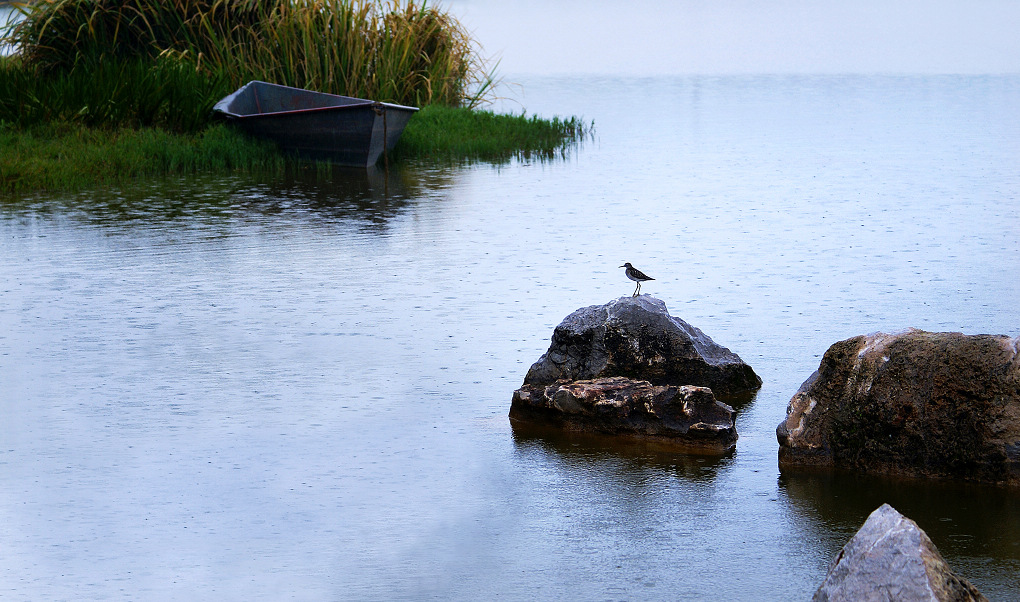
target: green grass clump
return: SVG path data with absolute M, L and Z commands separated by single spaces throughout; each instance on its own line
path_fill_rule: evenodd
M 69 71 L 57 71 L 42 75 L 16 57 L 0 58 L 0 121 L 26 127 L 48 122 L 74 122 L 89 126 L 158 127 L 180 132 L 196 132 L 210 124 L 213 104 L 233 90 L 225 76 L 219 72 L 199 71 L 190 63 L 171 56 L 162 56 L 153 61 L 138 59 L 114 61 L 82 62 Z
M 176 134 L 155 128 L 137 129 L 123 128 L 114 130 L 91 128 L 76 123 L 52 122 L 27 129 L 0 126 L 0 182 L 0 195 L 36 190 L 66 190 L 121 183 L 137 178 L 192 173 L 209 170 L 280 171 L 286 161 L 271 145 L 251 139 L 222 125 L 211 127 L 196 135 Z
M 40 190 L 77 190 L 124 183 L 134 179 L 199 173 L 239 171 L 272 175 L 285 173 L 291 162 L 271 144 L 251 138 L 223 124 L 217 124 L 195 133 L 178 133 L 159 128 L 89 127 L 79 122 L 45 121 L 29 127 L 0 126 L 0 196 Z M 466 160 L 504 161 L 514 157 L 552 158 L 565 154 L 578 139 L 589 134 L 592 130 L 576 119 L 550 120 L 433 105 L 422 110 L 410 121 L 391 159 Z
M 529 158 L 533 156 L 551 158 L 564 154 L 571 146 L 592 132 L 593 124 L 586 124 L 577 118 L 547 120 L 534 116 L 498 114 L 488 111 L 472 110 L 433 105 L 424 108 L 412 118 L 404 132 L 395 153 L 396 157 L 408 157 L 446 160 L 473 159 L 496 161 L 507 160 L 513 157 Z
M 417 106 L 436 103 L 456 106 L 477 104 L 492 86 L 493 77 L 470 35 L 453 16 L 426 3 L 406 0 L 41 0 L 20 7 L 26 18 L 9 33 L 10 41 L 18 48 L 25 65 L 42 74 L 86 69 L 109 62 L 155 61 L 165 56 L 188 62 L 195 69 L 224 78 L 236 86 L 253 79 L 320 91 Z

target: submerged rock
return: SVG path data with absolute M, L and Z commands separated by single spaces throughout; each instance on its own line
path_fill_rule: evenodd
M 884 504 L 870 515 L 862 527 L 844 547 L 831 566 L 823 582 L 814 595 L 814 602 L 923 601 L 986 601 L 985 597 L 965 579 L 955 575 L 924 531 L 913 521 L 903 516 L 888 504 Z
M 647 381 L 656 385 L 692 385 L 708 387 L 719 397 L 750 396 L 760 388 L 762 381 L 749 366 L 728 349 L 717 344 L 700 330 L 669 314 L 663 301 L 645 295 L 637 297 L 624 297 L 605 304 L 578 309 L 565 318 L 554 330 L 550 347 L 530 369 L 524 381 L 525 385 L 542 386 L 563 380 L 572 381 L 618 376 Z
M 722 452 L 734 447 L 737 437 L 734 423 L 735 413 L 731 407 L 716 400 L 709 388 L 695 386 L 653 385 L 647 381 L 636 381 L 621 376 L 589 380 L 563 381 L 549 385 L 525 385 L 514 393 L 510 414 L 513 419 L 556 424 L 570 430 L 667 439 L 678 446 Z
M 913 329 L 902 333 L 860 336 L 833 344 L 826 352 L 818 369 L 801 387 L 788 404 L 787 417 L 777 428 L 780 468 L 815 466 L 849 469 L 862 472 L 961 479 L 1020 485 L 1020 339 L 1003 336 L 927 332 Z

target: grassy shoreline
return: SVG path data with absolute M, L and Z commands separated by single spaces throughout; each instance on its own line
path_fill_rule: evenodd
M 110 129 L 91 128 L 80 124 L 50 123 L 26 129 L 0 128 L 0 148 L 5 149 L 0 158 L 0 194 L 6 195 L 40 191 L 74 191 L 98 186 L 124 183 L 136 178 L 195 173 L 203 171 L 268 171 L 282 168 L 286 161 L 273 147 L 247 138 L 220 125 L 197 134 L 177 134 L 155 128 L 133 129 L 128 128 Z
M 506 161 L 514 157 L 552 157 L 563 155 L 593 129 L 576 118 L 547 120 L 523 115 L 498 115 L 475 108 L 491 98 L 496 79 L 474 41 L 455 17 L 423 0 L 173 0 L 52 0 L 22 6 L 24 19 L 0 39 L 18 50 L 0 60 L 0 195 L 33 190 L 72 190 L 144 177 L 215 171 L 281 172 L 293 162 L 268 144 L 255 141 L 225 127 L 211 112 L 215 102 L 248 80 L 258 79 L 296 87 L 422 107 L 409 124 L 389 160 Z
M 283 173 L 289 166 L 303 161 L 281 154 L 273 144 L 251 138 L 222 124 L 215 124 L 196 133 L 177 133 L 155 127 L 93 127 L 69 122 L 45 122 L 24 129 L 0 124 L 0 196 L 39 191 L 74 191 L 99 186 L 125 183 L 138 178 L 193 174 L 243 172 L 257 174 Z M 481 161 L 503 163 L 515 158 L 553 158 L 565 155 L 578 141 L 591 132 L 592 126 L 575 118 L 547 120 L 523 115 L 503 115 L 490 112 L 433 105 L 425 108 L 413 117 L 391 158 L 391 162 L 426 160 L 441 162 Z

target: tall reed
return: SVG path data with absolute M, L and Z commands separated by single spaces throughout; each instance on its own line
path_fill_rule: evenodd
M 483 101 L 494 83 L 494 73 L 463 26 L 452 16 L 426 3 L 412 0 L 43 0 L 20 7 L 26 18 L 9 35 L 27 66 L 46 74 L 114 61 L 149 59 L 170 55 L 192 64 L 198 70 L 222 76 L 237 85 L 251 78 L 293 86 L 418 106 L 437 103 L 453 106 L 474 106 Z

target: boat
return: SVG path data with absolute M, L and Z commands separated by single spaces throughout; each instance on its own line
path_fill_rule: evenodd
M 343 165 L 367 167 L 375 165 L 381 156 L 396 145 L 409 119 L 418 108 L 325 93 L 252 80 L 214 105 L 214 111 L 225 116 L 228 122 L 255 137 L 273 141 L 283 150 L 308 159 L 323 160 Z

